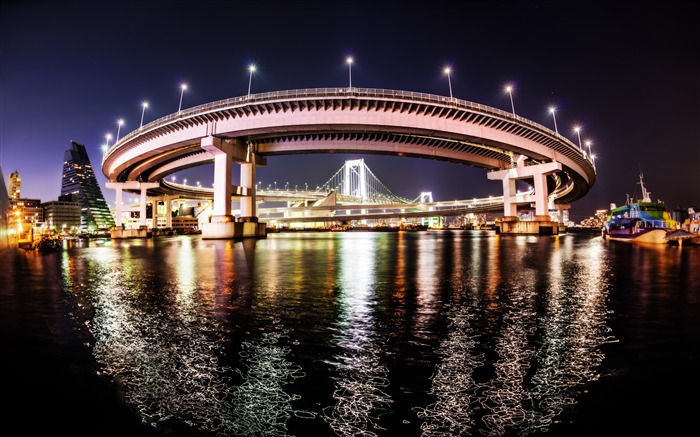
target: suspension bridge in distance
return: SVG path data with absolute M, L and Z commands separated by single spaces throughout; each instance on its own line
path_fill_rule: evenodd
M 476 215 L 501 212 L 503 205 L 503 197 L 474 198 L 466 200 L 434 201 L 431 192 L 422 192 L 414 199 L 405 198 L 394 193 L 372 172 L 363 159 L 348 160 L 326 182 L 312 190 L 292 188 L 287 185 L 283 188 L 264 187 L 260 184 L 256 189 L 259 215 L 261 219 L 268 223 L 268 227 L 306 227 L 314 224 L 318 227 L 326 227 L 332 224 L 359 222 L 382 223 L 387 221 L 418 220 L 456 216 L 462 217 L 464 222 L 477 219 Z M 213 197 L 213 188 L 195 187 L 168 182 L 167 185 L 183 199 L 212 201 Z M 211 213 L 211 208 L 203 208 L 200 213 L 206 215 Z M 240 210 L 233 210 L 232 213 L 239 216 Z

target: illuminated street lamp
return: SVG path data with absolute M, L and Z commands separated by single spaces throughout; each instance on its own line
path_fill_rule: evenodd
M 348 64 L 349 72 L 349 88 L 352 88 L 352 77 L 351 70 L 353 62 L 353 58 L 351 57 L 347 57 L 346 62 Z
M 118 142 L 120 133 L 120 129 L 123 124 L 124 124 L 124 120 L 123 119 L 119 119 L 117 122 L 118 126 L 118 129 L 116 138 L 115 143 Z
M 590 155 L 592 159 L 592 155 L 591 148 L 592 141 L 588 140 L 584 143 L 587 145 L 589 151 L 589 155 Z
M 149 105 L 148 106 L 148 102 L 144 101 L 143 103 L 142 101 L 142 113 L 141 117 L 140 126 L 139 128 L 141 128 L 143 124 L 143 121 L 145 110 Z
M 444 71 L 444 74 L 446 74 L 448 79 L 448 83 L 449 89 L 450 99 L 454 98 L 453 97 L 451 85 L 451 77 L 450 79 L 451 72 L 451 68 L 449 67 L 445 67 L 443 71 Z
M 248 96 L 249 98 L 251 93 L 252 75 L 254 71 L 255 73 L 256 68 L 254 64 L 251 64 L 249 67 L 249 81 L 248 92 Z
M 505 91 L 509 94 L 512 110 L 513 115 L 515 115 L 514 107 L 513 98 L 512 94 L 513 88 L 510 84 L 505 87 Z
M 558 135 L 558 131 L 557 127 L 555 114 L 556 108 L 554 107 L 550 107 L 549 110 L 550 113 L 552 114 L 554 122 L 555 131 Z
M 181 108 L 184 91 L 187 90 L 188 87 L 186 83 L 182 83 L 180 87 L 181 89 L 181 93 L 179 105 L 178 109 L 178 113 L 182 112 L 181 111 Z
M 581 151 L 583 152 L 582 146 L 581 145 L 581 141 L 580 132 L 581 128 L 579 126 L 575 126 L 574 129 L 576 133 L 577 133 L 579 146 Z
M 110 133 L 106 133 L 105 136 L 106 141 L 106 145 L 109 146 L 112 138 L 112 134 Z

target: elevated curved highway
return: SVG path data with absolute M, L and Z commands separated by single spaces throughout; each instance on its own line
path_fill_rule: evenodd
M 526 157 L 525 165 L 554 162 L 561 163 L 561 170 L 549 175 L 547 185 L 556 196 L 556 203 L 569 203 L 585 195 L 596 180 L 595 168 L 589 156 L 571 141 L 543 126 L 509 112 L 463 100 L 415 92 L 354 88 L 322 88 L 273 92 L 223 100 L 198 106 L 156 120 L 126 135 L 107 151 L 102 163 L 103 173 L 110 182 L 138 181 L 159 183 L 159 187 L 149 189 L 148 195 L 164 194 L 170 190 L 162 183 L 165 177 L 180 170 L 213 162 L 215 156 L 201 148 L 201 140 L 208 136 L 251 146 L 258 157 L 269 157 L 288 154 L 326 153 L 370 153 L 436 159 L 493 170 L 503 170 L 511 167 L 514 157 Z M 243 161 L 246 148 L 239 148 L 239 159 Z

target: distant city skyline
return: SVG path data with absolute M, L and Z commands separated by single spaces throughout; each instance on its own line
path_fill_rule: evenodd
M 104 145 L 128 134 L 141 125 L 189 107 L 236 96 L 289 89 L 348 86 L 406 90 L 454 97 L 513 112 L 556 131 L 595 153 L 599 179 L 588 194 L 571 205 L 575 222 L 635 194 L 640 170 L 652 195 L 665 201 L 669 209 L 700 205 L 700 126 L 699 38 L 693 23 L 690 1 L 634 4 L 593 2 L 570 5 L 552 1 L 468 3 L 455 10 L 452 3 L 372 2 L 239 2 L 111 2 L 65 1 L 51 2 L 7 0 L 0 11 L 0 36 L 3 42 L 0 114 L 0 163 L 5 181 L 15 169 L 22 175 L 22 196 L 48 201 L 59 198 L 63 152 L 72 140 L 85 144 L 108 205 L 114 206 L 114 190 L 106 189 L 100 163 Z M 499 183 L 487 180 L 485 171 L 443 162 L 373 155 L 312 155 L 275 157 L 257 172 L 261 183 L 322 184 L 347 160 L 360 157 L 395 194 L 414 198 L 422 191 L 431 191 L 436 201 L 501 194 Z M 212 10 L 221 16 L 254 16 L 265 20 L 240 21 L 234 31 L 211 22 Z M 210 184 L 214 171 L 206 168 L 190 170 L 177 177 Z M 183 31 L 193 23 L 208 23 L 202 33 Z

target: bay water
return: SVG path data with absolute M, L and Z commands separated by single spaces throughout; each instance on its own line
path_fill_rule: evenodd
M 683 435 L 695 422 L 700 362 L 700 246 L 645 245 L 606 241 L 596 235 L 500 236 L 491 231 L 434 230 L 419 232 L 309 232 L 269 234 L 265 239 L 207 240 L 195 235 L 126 240 L 65 240 L 62 253 L 11 251 L 2 254 L 0 315 L 5 402 L 3 427 L 17 435 L 66 435 L 269 436 L 498 436 Z

